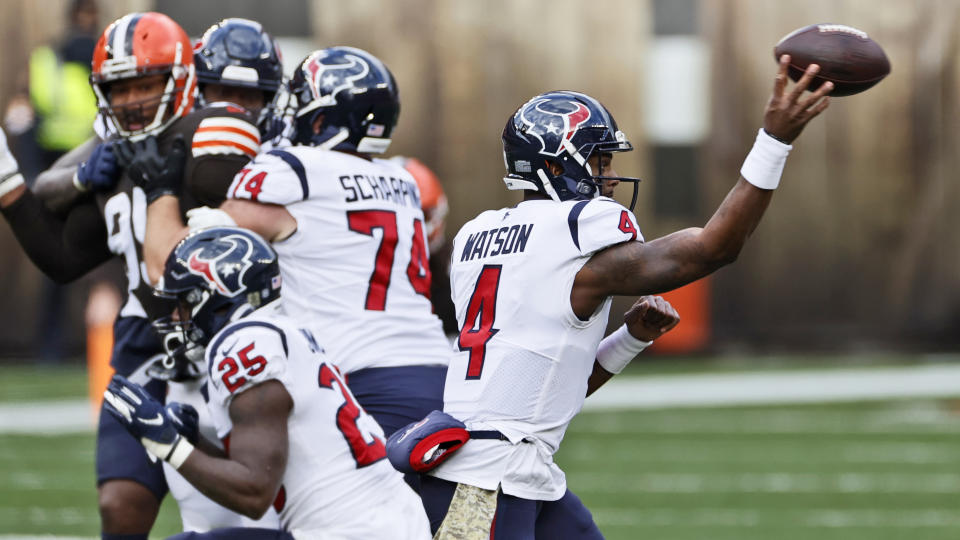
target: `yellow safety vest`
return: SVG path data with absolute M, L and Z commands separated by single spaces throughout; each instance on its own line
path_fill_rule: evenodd
M 42 148 L 55 151 L 67 151 L 86 141 L 92 135 L 92 125 L 97 113 L 96 99 L 89 84 L 90 68 L 82 64 L 73 62 L 61 62 L 52 48 L 45 46 L 36 48 L 31 55 L 29 68 L 30 86 L 30 95 L 37 117 L 37 141 Z

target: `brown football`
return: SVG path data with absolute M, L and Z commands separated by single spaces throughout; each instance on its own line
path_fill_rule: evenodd
M 890 63 L 881 47 L 864 32 L 855 28 L 838 24 L 814 24 L 796 30 L 782 38 L 774 48 L 774 57 L 777 62 L 783 54 L 789 54 L 791 59 L 788 71 L 790 78 L 797 82 L 809 64 L 820 64 L 821 70 L 807 89 L 814 90 L 826 81 L 833 81 L 834 89 L 829 96 L 847 96 L 862 92 L 872 87 L 890 73 Z

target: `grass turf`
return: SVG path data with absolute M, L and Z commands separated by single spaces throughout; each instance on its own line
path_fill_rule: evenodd
M 862 403 L 764 407 L 680 409 L 582 413 L 572 424 L 557 459 L 567 473 L 569 485 L 587 504 L 608 539 L 826 540 L 949 539 L 960 538 L 960 513 L 955 509 L 960 487 L 960 414 L 952 400 L 905 400 Z M 93 433 L 55 436 L 0 435 L 0 534 L 50 534 L 94 537 L 98 534 L 93 468 Z M 37 400 L 41 389 L 52 398 L 77 397 L 76 389 L 84 389 L 82 371 L 58 375 L 55 382 L 35 380 L 51 374 L 4 368 L 0 384 L 0 401 Z M 151 538 L 161 538 L 179 531 L 179 516 L 168 497 Z

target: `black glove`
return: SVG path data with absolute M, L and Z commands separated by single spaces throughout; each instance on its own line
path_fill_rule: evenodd
M 115 151 L 118 162 L 125 170 L 133 182 L 144 190 L 148 204 L 164 195 L 178 196 L 185 166 L 186 148 L 183 136 L 179 134 L 174 138 L 169 152 L 165 155 L 160 152 L 156 137 L 151 136 L 136 142 L 126 139 L 116 144 Z

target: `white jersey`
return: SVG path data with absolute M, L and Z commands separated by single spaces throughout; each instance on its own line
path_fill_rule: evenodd
M 199 491 L 167 462 L 163 462 L 164 474 L 170 493 L 177 502 L 184 531 L 205 532 L 215 529 L 233 527 L 253 527 L 265 529 L 280 529 L 280 524 L 274 508 L 269 509 L 265 515 L 258 520 L 254 520 L 226 508 L 213 501 Z M 192 405 L 198 412 L 198 422 L 200 435 L 217 445 L 219 441 L 216 430 L 200 387 L 206 382 L 206 376 L 198 380 L 181 382 L 168 382 L 167 403 L 174 402 Z
M 417 184 L 407 171 L 391 161 L 375 159 L 370 161 L 345 153 L 304 146 L 291 146 L 262 153 L 236 176 L 227 197 L 284 205 L 297 222 L 297 231 L 289 238 L 273 244 L 278 254 L 283 281 L 282 294 L 287 312 L 294 317 L 310 316 L 323 332 L 324 346 L 332 361 L 346 373 L 365 368 L 413 365 L 447 365 L 451 353 L 438 318 L 432 313 L 428 256 L 423 216 Z
M 566 487 L 563 473 L 552 460 L 569 423 L 582 407 L 599 342 L 603 338 L 610 307 L 610 298 L 587 320 L 580 320 L 573 312 L 570 300 L 574 277 L 595 252 L 615 244 L 642 239 L 634 214 L 610 198 L 600 198 L 588 201 L 526 200 L 515 207 L 485 212 L 463 226 L 454 240 L 450 275 L 452 293 L 461 330 L 456 347 L 461 351 L 452 358 L 445 385 L 445 412 L 465 422 L 470 429 L 500 430 L 510 441 L 473 440 L 434 472 L 439 477 L 494 490 L 499 483 L 505 493 L 531 499 L 556 500 L 562 496 Z
M 232 428 L 229 412 L 232 397 L 268 380 L 281 381 L 294 403 L 288 421 L 288 455 L 281 488 L 274 503 L 284 528 L 299 538 L 323 539 L 346 538 L 429 538 L 429 526 L 419 499 L 385 458 L 383 430 L 357 403 L 335 368 L 327 362 L 313 331 L 280 313 L 278 306 L 268 306 L 226 326 L 211 341 L 207 349 L 209 408 L 220 439 L 227 437 Z

